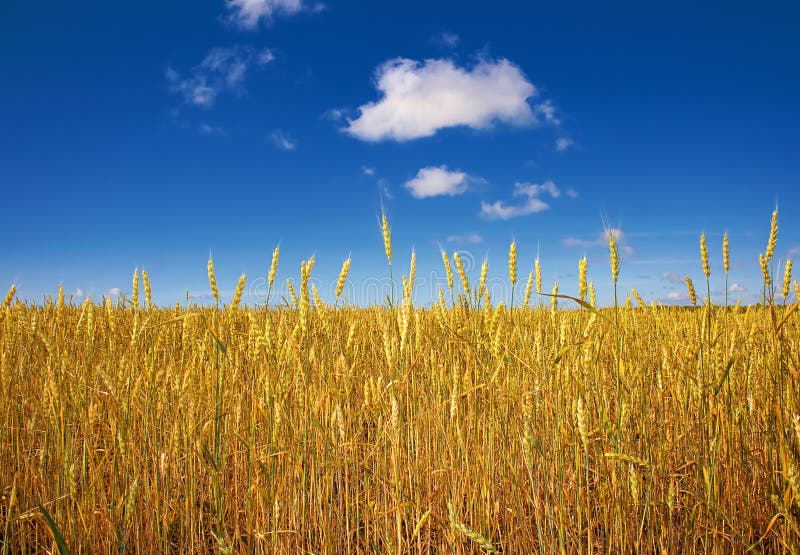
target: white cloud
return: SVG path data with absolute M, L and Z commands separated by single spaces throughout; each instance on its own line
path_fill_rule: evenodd
M 275 60 L 275 52 L 271 49 L 266 48 L 262 50 L 257 54 L 256 60 L 259 65 L 265 65 L 270 63 Z
M 385 178 L 379 178 L 376 184 L 378 188 L 380 195 L 384 198 L 389 199 L 393 199 L 394 197 L 388 182 Z
M 378 101 L 365 104 L 359 107 L 360 116 L 349 120 L 345 131 L 356 138 L 366 141 L 394 140 L 403 141 L 431 136 L 441 129 L 457 126 L 466 126 L 476 129 L 487 129 L 496 121 L 522 126 L 537 123 L 537 117 L 526 100 L 538 94 L 534 85 L 528 81 L 518 66 L 505 59 L 495 61 L 483 60 L 471 68 L 459 68 L 449 59 L 431 59 L 421 62 L 398 57 L 388 61 L 377 68 L 374 84 L 382 96 Z M 546 113 L 540 112 L 544 119 L 548 117 Z
M 116 297 L 120 295 L 122 291 L 120 287 L 115 287 L 107 290 L 105 294 L 108 297 Z
M 343 108 L 333 108 L 325 111 L 322 115 L 322 118 L 337 122 L 343 120 L 347 113 L 347 109 Z
M 600 233 L 595 239 L 584 239 L 573 237 L 567 237 L 562 240 L 562 245 L 566 247 L 581 248 L 590 248 L 608 245 L 610 236 L 613 235 L 617 244 L 621 249 L 623 253 L 632 254 L 634 250 L 625 244 L 626 238 L 620 228 L 608 228 Z
M 297 141 L 292 137 L 281 130 L 274 130 L 268 134 L 268 139 L 277 147 L 286 151 L 291 151 L 296 149 L 297 145 Z
M 445 31 L 434 37 L 433 42 L 444 47 L 449 48 L 454 48 L 460 43 L 460 38 L 457 34 Z
M 80 288 L 76 288 L 76 290 L 71 294 L 76 298 L 81 298 L 85 295 L 82 289 Z
M 560 121 L 556 115 L 556 109 L 550 100 L 545 100 L 544 102 L 537 104 L 534 108 L 534 113 L 542 118 L 544 122 L 556 125 L 560 125 Z
M 198 66 L 194 67 L 188 76 L 184 77 L 172 67 L 167 68 L 165 74 L 171 92 L 181 95 L 187 104 L 208 108 L 212 106 L 221 92 L 225 91 L 242 92 L 247 70 L 255 63 L 259 66 L 264 66 L 274 60 L 274 53 L 268 49 L 258 51 L 249 47 L 234 46 L 226 48 L 215 48 L 211 50 Z
M 549 180 L 541 184 L 521 182 L 515 183 L 513 197 L 524 197 L 525 201 L 520 204 L 510 205 L 500 200 L 490 203 L 483 201 L 481 205 L 481 215 L 487 219 L 492 220 L 501 219 L 506 220 L 512 218 L 540 212 L 550 209 L 550 205 L 540 198 L 545 194 L 555 199 L 560 197 L 561 192 L 554 182 Z
M 666 281 L 670 283 L 676 284 L 684 282 L 684 277 L 676 272 L 672 271 L 666 271 L 662 273 L 661 278 L 662 281 Z
M 560 152 L 564 152 L 574 145 L 574 141 L 567 137 L 560 137 L 556 139 L 555 144 L 556 151 Z
M 799 245 L 791 247 L 788 251 L 788 255 L 791 256 L 795 256 L 800 255 L 800 245 Z
M 199 125 L 199 129 L 202 134 L 209 135 L 224 135 L 225 133 L 223 128 L 218 126 L 214 126 L 209 124 L 204 123 Z
M 363 174 L 369 176 L 373 176 L 376 170 L 372 167 L 364 166 L 361 167 Z
M 424 198 L 443 195 L 454 196 L 464 193 L 468 188 L 470 182 L 473 178 L 464 172 L 458 171 L 449 171 L 445 165 L 437 167 L 427 167 L 420 169 L 416 176 L 405 183 L 405 187 L 410 191 L 412 196 L 416 198 Z
M 682 291 L 677 291 L 673 290 L 668 292 L 666 298 L 667 301 L 677 302 L 680 301 L 685 301 L 689 299 L 688 292 Z
M 256 29 L 261 22 L 269 24 L 275 16 L 281 15 L 290 16 L 310 8 L 316 10 L 320 9 L 321 5 L 310 6 L 301 0 L 227 0 L 227 7 L 229 11 L 228 19 L 238 26 L 247 29 Z
M 745 292 L 746 288 L 741 284 L 737 282 L 735 282 L 730 285 L 729 290 L 731 292 Z
M 451 235 L 446 238 L 447 243 L 472 244 L 479 244 L 483 242 L 484 238 L 480 234 L 476 233 L 470 233 L 463 235 Z

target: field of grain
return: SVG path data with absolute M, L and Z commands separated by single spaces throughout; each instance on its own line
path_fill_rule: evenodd
M 509 267 L 493 271 L 507 275 L 517 294 L 510 308 L 486 295 L 486 266 L 472 284 L 459 258 L 443 255 L 449 283 L 439 302 L 422 309 L 411 304 L 414 264 L 399 283 L 395 302 L 378 308 L 323 304 L 309 285 L 314 259 L 304 262 L 291 306 L 270 309 L 243 306 L 244 276 L 230 305 L 221 305 L 212 261 L 208 270 L 216 306 L 153 307 L 148 276 L 136 273 L 132 292 L 113 302 L 72 304 L 62 297 L 35 306 L 15 299 L 13 288 L 0 309 L 0 535 L 1 553 L 201 553 L 365 553 L 742 552 L 793 552 L 800 541 L 800 339 L 790 264 L 776 265 L 777 215 L 761 263 L 765 280 L 762 306 L 726 306 L 723 298 L 707 302 L 709 285 L 688 283 L 694 308 L 644 304 L 636 292 L 615 291 L 616 305 L 597 309 L 582 259 L 576 299 L 553 297 L 542 291 L 539 267 L 517 282 L 516 244 L 509 251 Z M 608 269 L 615 284 L 621 268 L 612 233 Z M 709 276 L 708 248 L 702 236 L 697 265 Z M 388 224 L 384 220 L 385 254 L 397 270 Z M 714 248 L 728 273 L 727 239 Z M 347 277 L 348 259 L 337 287 L 339 294 Z M 274 280 L 278 250 L 269 277 Z

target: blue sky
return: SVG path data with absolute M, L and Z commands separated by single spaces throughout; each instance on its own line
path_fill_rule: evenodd
M 0 224 L 5 243 L 0 250 L 0 287 L 17 284 L 20 297 L 39 301 L 63 283 L 65 290 L 98 298 L 128 288 L 134 267 L 148 269 L 158 304 L 183 300 L 186 290 L 199 301 L 208 293 L 205 264 L 212 252 L 222 289 L 230 291 L 242 272 L 254 283 L 265 276 L 273 248 L 281 244 L 280 280 L 299 275 L 300 261 L 315 254 L 314 274 L 324 295 L 348 254 L 352 254 L 351 299 L 369 303 L 359 285 L 386 275 L 378 218 L 383 204 L 393 228 L 396 276 L 406 271 L 412 247 L 418 254 L 418 277 L 441 279 L 440 245 L 478 263 L 488 255 L 491 276 L 505 279 L 508 242 L 519 241 L 521 282 L 539 252 L 547 291 L 558 278 L 562 292 L 575 293 L 577 261 L 586 253 L 601 302 L 611 298 L 604 227 L 619 229 L 625 250 L 619 288 L 635 287 L 646 299 L 681 300 L 685 295 L 680 276 L 702 280 L 698 241 L 701 231 L 709 236 L 715 296 L 721 297 L 721 238 L 730 234 L 732 299 L 761 296 L 758 253 L 764 251 L 773 207 L 781 210 L 777 259 L 800 254 L 800 137 L 798 8 L 796 3 L 706 2 L 641 3 L 406 2 L 401 4 L 291 0 L 217 0 L 198 2 L 5 2 L 0 9 L 0 180 L 5 208 Z M 425 303 L 432 289 L 423 282 L 416 298 Z

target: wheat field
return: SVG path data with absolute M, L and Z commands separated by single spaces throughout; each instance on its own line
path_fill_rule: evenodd
M 796 552 L 800 536 L 800 391 L 798 385 L 800 338 L 789 263 L 779 272 L 774 259 L 777 231 L 777 212 L 760 262 L 764 280 L 763 304 L 741 308 L 711 296 L 709 256 L 705 235 L 701 238 L 698 259 L 707 283 L 686 283 L 693 307 L 645 304 L 637 292 L 616 291 L 620 262 L 613 233 L 609 235 L 609 267 L 592 269 L 609 273 L 615 286 L 613 305 L 596 309 L 594 285 L 586 282 L 586 258 L 578 262 L 579 274 L 576 297 L 556 296 L 559 284 L 543 292 L 540 264 L 518 284 L 516 244 L 510 246 L 508 268 L 501 268 L 518 296 L 507 306 L 488 297 L 486 264 L 472 284 L 459 257 L 442 254 L 449 283 L 436 303 L 425 308 L 412 305 L 414 259 L 392 302 L 370 307 L 323 303 L 309 283 L 314 259 L 304 262 L 289 305 L 267 308 L 242 305 L 244 275 L 230 304 L 221 304 L 212 260 L 208 267 L 214 306 L 154 307 L 149 276 L 136 272 L 131 292 L 115 301 L 72 303 L 63 296 L 35 305 L 16 299 L 13 287 L 0 310 L 0 543 L 3 553 L 581 553 Z M 394 262 L 389 225 L 383 218 L 383 239 L 390 273 Z M 715 249 L 728 275 L 727 237 Z M 335 291 L 341 295 L 351 262 L 347 259 Z M 269 275 L 272 288 L 280 252 L 276 249 Z

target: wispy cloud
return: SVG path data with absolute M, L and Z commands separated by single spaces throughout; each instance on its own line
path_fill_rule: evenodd
M 276 16 L 289 16 L 297 14 L 303 11 L 321 11 L 325 8 L 323 3 L 311 3 L 300 0 L 227 0 L 226 5 L 228 12 L 227 19 L 232 23 L 244 29 L 252 30 L 257 28 L 260 24 L 270 24 Z
M 121 294 L 122 290 L 118 287 L 108 289 L 105 293 L 105 296 L 110 297 L 117 297 Z
M 362 166 L 361 169 L 363 174 L 367 176 L 373 176 L 375 173 L 375 168 L 367 166 Z
M 684 302 L 689 300 L 689 296 L 687 291 L 679 290 L 672 290 L 667 293 L 665 300 L 671 303 L 677 303 Z
M 799 245 L 791 247 L 788 251 L 788 255 L 791 256 L 795 256 L 800 255 L 800 245 Z
M 447 243 L 466 244 L 478 244 L 483 243 L 484 239 L 480 234 L 476 233 L 469 233 L 462 235 L 451 235 L 447 237 L 446 241 Z
M 565 247 L 574 248 L 581 248 L 586 249 L 600 247 L 608 247 L 610 236 L 613 235 L 618 247 L 623 254 L 631 255 L 634 254 L 634 249 L 627 242 L 627 236 L 618 228 L 609 228 L 604 230 L 595 237 L 587 239 L 570 236 L 563 239 L 561 244 Z
M 557 152 L 565 152 L 574 145 L 574 141 L 567 137 L 558 137 L 555 142 L 555 147 Z
M 443 165 L 438 167 L 427 167 L 420 169 L 416 176 L 408 181 L 404 185 L 410 192 L 412 196 L 418 199 L 444 195 L 453 196 L 466 192 L 469 187 L 469 183 L 475 179 L 470 176 L 466 173 L 461 171 L 452 171 L 448 170 L 447 166 Z
M 181 95 L 186 104 L 207 108 L 213 106 L 219 94 L 225 91 L 229 91 L 241 94 L 244 89 L 244 83 L 248 69 L 254 65 L 261 66 L 271 63 L 274 59 L 274 54 L 271 50 L 265 49 L 258 51 L 250 47 L 235 46 L 224 48 L 215 48 L 209 51 L 206 57 L 185 76 L 180 73 L 172 67 L 167 68 L 165 75 L 171 92 Z
M 271 132 L 267 135 L 268 139 L 277 147 L 286 151 L 292 151 L 296 149 L 298 141 L 283 131 L 278 129 Z
M 672 271 L 664 271 L 661 276 L 661 280 L 669 283 L 676 284 L 684 282 L 684 277 L 676 272 Z
M 521 197 L 525 200 L 518 204 L 508 204 L 501 200 L 490 203 L 483 201 L 481 205 L 481 215 L 485 218 L 491 220 L 501 219 L 505 220 L 548 210 L 551 206 L 541 198 L 545 196 L 555 199 L 561 197 L 561 191 L 553 181 L 549 180 L 541 184 L 517 182 L 514 187 L 513 197 Z
M 748 290 L 742 285 L 742 284 L 738 282 L 733 282 L 729 287 L 729 291 L 732 292 L 744 292 Z
M 84 297 L 85 295 L 84 291 L 80 288 L 76 288 L 74 292 L 73 290 L 72 296 L 79 299 Z
M 454 48 L 458 45 L 460 41 L 460 37 L 456 34 L 448 31 L 443 31 L 433 37 L 432 42 L 435 44 L 445 48 Z
M 475 129 L 486 129 L 498 121 L 519 126 L 530 125 L 555 118 L 551 103 L 543 103 L 532 109 L 527 100 L 538 95 L 536 87 L 527 79 L 518 66 L 503 58 L 497 61 L 483 60 L 473 67 L 463 69 L 448 59 L 430 59 L 421 62 L 404 58 L 395 58 L 379 66 L 375 76 L 375 87 L 381 94 L 380 100 L 359 106 L 359 117 L 349 120 L 345 131 L 358 139 L 374 142 L 386 140 L 404 141 L 431 136 L 441 129 L 458 126 L 466 126 Z
M 546 123 L 556 125 L 560 125 L 560 121 L 556 115 L 556 108 L 550 100 L 546 100 L 538 104 L 534 108 L 534 113 L 542 120 Z
M 221 127 L 212 125 L 205 123 L 198 125 L 198 128 L 202 134 L 207 135 L 225 135 L 225 130 Z

